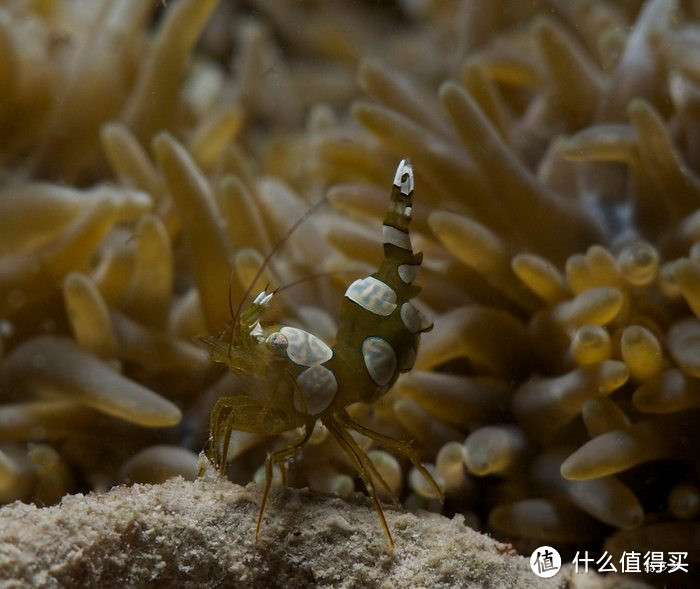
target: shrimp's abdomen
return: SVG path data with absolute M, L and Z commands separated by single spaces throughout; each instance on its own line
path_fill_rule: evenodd
M 328 366 L 334 373 L 338 382 L 338 392 L 333 406 L 343 407 L 358 401 L 372 403 L 389 390 L 401 372 L 411 370 L 415 361 L 420 333 L 431 328 L 433 324 L 410 302 L 421 290 L 413 283 L 422 262 L 422 254 L 413 254 L 408 226 L 411 220 L 413 191 L 413 169 L 406 160 L 402 160 L 397 168 L 390 201 L 383 225 L 384 258 L 378 271 L 370 276 L 355 281 L 347 288 L 341 307 L 338 335 L 333 357 Z

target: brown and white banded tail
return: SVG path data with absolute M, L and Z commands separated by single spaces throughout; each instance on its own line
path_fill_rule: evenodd
M 409 161 L 403 158 L 398 165 L 394 179 L 390 205 L 385 216 L 382 232 L 384 246 L 394 246 L 411 254 L 412 249 L 408 226 L 412 216 L 414 182 L 413 169 Z

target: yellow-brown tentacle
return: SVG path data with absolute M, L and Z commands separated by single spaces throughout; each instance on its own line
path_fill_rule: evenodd
M 265 471 L 266 479 L 256 527 L 255 538 L 257 541 L 262 524 L 264 512 L 266 507 L 273 478 L 273 465 L 278 464 L 284 461 L 299 452 L 309 440 L 313 431 L 313 426 L 308 425 L 304 425 L 304 434 L 288 447 L 284 449 L 268 454 L 265 463 Z
M 414 466 L 434 489 L 442 501 L 444 501 L 444 494 L 435 480 L 428 470 L 423 466 L 417 454 L 409 442 L 405 442 L 380 433 L 370 429 L 352 420 L 346 412 L 338 413 L 338 419 L 346 426 L 377 442 L 386 448 L 403 454 L 408 457 L 411 462 Z

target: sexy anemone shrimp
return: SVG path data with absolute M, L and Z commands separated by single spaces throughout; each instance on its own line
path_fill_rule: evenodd
M 402 372 L 409 371 L 413 366 L 421 333 L 432 328 L 432 322 L 410 302 L 421 290 L 412 283 L 421 265 L 422 253 L 413 254 L 408 226 L 411 220 L 414 179 L 411 164 L 403 159 L 397 168 L 382 231 L 384 258 L 377 272 L 367 277 L 355 280 L 346 290 L 341 306 L 336 342 L 333 348 L 311 333 L 291 326 L 263 326 L 260 321 L 275 292 L 261 291 L 248 307 L 234 316 L 229 340 L 206 336 L 199 338 L 208 348 L 212 360 L 226 364 L 231 372 L 247 381 L 247 394 L 219 397 L 211 413 L 207 458 L 224 474 L 229 443 L 232 430 L 266 434 L 277 434 L 298 428 L 304 433 L 287 448 L 268 454 L 265 464 L 265 485 L 256 528 L 256 540 L 260 531 L 273 477 L 273 465 L 279 466 L 299 452 L 309 440 L 318 419 L 348 455 L 367 490 L 390 546 L 394 545 L 373 481 L 377 483 L 398 503 L 392 492 L 371 461 L 348 431 L 353 430 L 389 449 L 405 454 L 441 497 L 441 491 L 408 442 L 400 441 L 367 428 L 351 419 L 346 407 L 357 402 L 372 404 L 388 391 Z

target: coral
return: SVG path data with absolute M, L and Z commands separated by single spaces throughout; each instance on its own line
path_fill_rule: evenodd
M 416 171 L 414 247 L 424 252 L 420 307 L 435 316 L 435 330 L 424 338 L 415 367 L 376 405 L 351 407 L 353 417 L 397 438 L 410 438 L 447 493 L 446 511 L 464 513 L 469 524 L 513 541 L 522 550 L 547 542 L 573 553 L 584 541 L 600 550 L 686 550 L 697 567 L 700 365 L 700 169 L 697 4 L 670 0 L 487 1 L 427 0 L 416 2 L 172 1 L 163 9 L 135 0 L 95 3 L 12 0 L 0 7 L 0 161 L 3 165 L 0 199 L 0 499 L 54 503 L 63 494 L 129 481 L 157 482 L 177 473 L 192 478 L 194 461 L 206 438 L 209 408 L 219 396 L 245 390 L 245 381 L 220 372 L 191 339 L 222 330 L 262 265 L 266 265 L 252 290 L 283 285 L 268 319 L 302 327 L 332 342 L 339 302 L 348 282 L 373 270 L 381 253 L 379 223 L 396 160 L 410 156 Z M 289 466 L 289 483 L 345 496 L 355 490 L 352 466 L 320 427 L 302 457 Z M 439 509 L 433 493 L 407 465 L 376 447 L 369 454 L 389 485 L 411 508 Z M 238 432 L 231 438 L 229 474 L 240 483 L 259 477 L 265 450 L 286 440 Z M 323 197 L 330 201 L 289 236 L 288 229 Z

